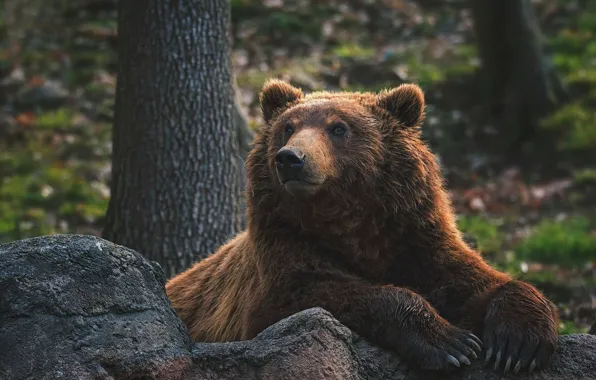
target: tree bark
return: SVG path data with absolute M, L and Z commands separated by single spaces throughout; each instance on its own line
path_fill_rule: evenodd
M 237 134 L 233 117 L 233 95 L 229 37 L 230 11 L 229 1 L 174 0 L 168 1 L 152 0 L 140 3 L 129 0 L 118 2 L 118 45 L 119 63 L 114 125 L 111 194 L 103 236 L 107 239 L 138 251 L 161 264 L 167 276 L 171 276 L 186 268 L 196 259 L 204 258 L 239 230 L 240 185 L 241 173 Z
M 488 95 L 491 113 L 498 122 L 506 142 L 514 144 L 522 142 L 532 137 L 539 120 L 545 116 L 566 97 L 565 91 L 549 59 L 544 53 L 539 29 L 529 0 L 489 0 L 489 1 L 471 1 L 474 21 L 474 28 Z

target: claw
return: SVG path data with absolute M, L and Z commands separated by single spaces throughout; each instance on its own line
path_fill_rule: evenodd
M 483 343 L 482 342 L 477 336 L 471 333 L 468 335 L 474 340 L 475 340 L 478 345 L 482 346 Z
M 509 370 L 512 362 L 512 358 L 510 355 L 506 362 L 504 370 L 505 375 Z
M 536 367 L 537 366 L 536 361 L 536 359 L 534 359 L 531 363 L 529 369 L 529 373 L 532 373 Z
M 518 361 L 513 370 L 513 373 L 517 375 L 518 373 L 521 368 L 521 360 L 518 360 Z
M 469 344 L 473 347 L 473 351 L 477 351 L 478 353 L 482 352 L 482 348 L 481 347 L 477 342 L 470 338 L 467 339 L 468 344 Z M 477 358 L 477 356 L 474 357 Z
M 471 364 L 470 360 L 466 357 L 467 356 L 461 355 L 458 359 L 460 363 L 463 363 L 467 365 L 471 365 Z
M 499 367 L 500 362 L 502 354 L 502 352 L 503 351 L 499 350 L 495 358 L 494 370 L 496 371 Z
M 486 366 L 487 365 L 489 361 L 492 356 L 493 351 L 492 347 L 488 349 L 485 355 L 485 361 L 484 365 Z
M 460 363 L 459 362 L 456 358 L 451 355 L 447 355 L 447 361 L 451 364 L 457 367 L 460 367 Z
M 473 350 L 469 350 L 469 355 L 472 356 L 473 359 L 478 359 L 478 357 L 475 351 Z

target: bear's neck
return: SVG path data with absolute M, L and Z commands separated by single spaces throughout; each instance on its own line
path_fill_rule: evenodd
M 464 244 L 456 228 L 453 213 L 446 194 L 442 189 L 435 189 L 417 202 L 410 205 L 395 201 L 391 194 L 382 194 L 380 190 L 365 197 L 348 197 L 341 200 L 317 199 L 289 202 L 274 191 L 263 190 L 257 192 L 249 190 L 247 206 L 249 226 L 248 231 L 253 240 L 264 242 L 268 240 L 285 241 L 292 239 L 311 242 L 315 249 L 320 249 L 347 257 L 355 263 L 366 261 L 373 262 L 380 268 L 385 267 L 402 252 L 417 252 L 421 254 L 429 254 L 444 249 L 459 249 L 458 244 Z

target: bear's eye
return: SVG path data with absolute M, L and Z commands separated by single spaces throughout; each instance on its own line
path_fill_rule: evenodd
M 343 123 L 336 123 L 331 126 L 331 133 L 335 136 L 345 136 L 348 130 L 347 131 L 347 126 Z
M 284 130 L 287 135 L 290 135 L 294 132 L 294 128 L 290 123 L 286 123 L 284 129 Z

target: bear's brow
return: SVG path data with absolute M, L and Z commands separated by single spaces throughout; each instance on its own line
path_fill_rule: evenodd
M 313 99 L 300 104 L 296 106 L 289 116 L 287 120 L 295 125 L 299 125 L 312 123 L 329 125 L 329 124 L 340 121 L 345 121 L 349 123 L 355 119 L 361 118 L 366 115 L 359 113 L 359 107 L 357 102 L 333 99 Z
M 336 123 L 341 121 L 341 118 L 337 115 L 330 115 L 325 119 L 325 123 L 329 125 L 330 124 Z

